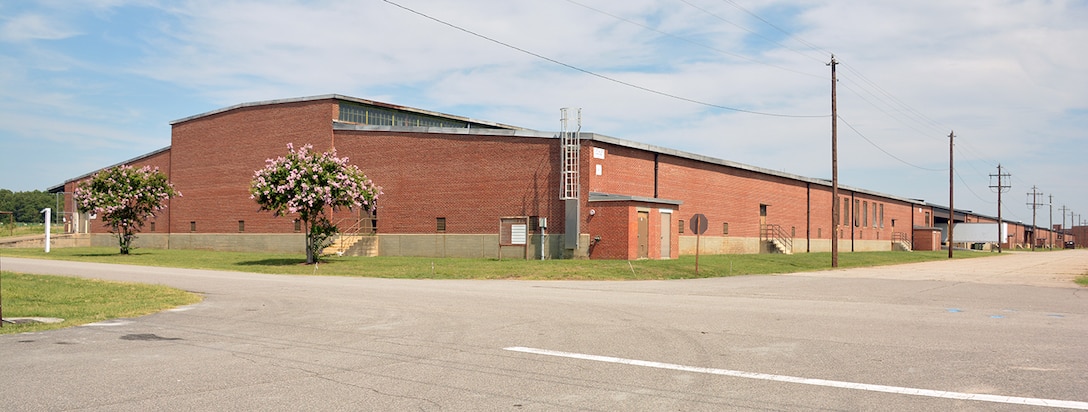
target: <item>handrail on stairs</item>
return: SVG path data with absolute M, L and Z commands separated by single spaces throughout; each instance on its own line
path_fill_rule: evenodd
M 762 224 L 760 234 L 761 241 L 771 241 L 776 240 L 780 242 L 785 250 L 786 253 L 791 253 L 793 249 L 793 237 L 786 232 L 781 225 L 773 224 Z
M 344 237 L 360 237 L 364 235 L 371 235 L 375 233 L 374 219 L 368 216 L 361 218 L 343 218 L 338 220 L 336 224 L 338 228 L 343 224 L 347 222 L 352 222 L 350 226 L 339 231 L 337 240 L 337 252 L 343 254 L 351 245 L 345 246 Z M 369 222 L 369 225 L 363 225 Z
M 906 246 L 909 251 L 913 249 L 912 243 L 910 237 L 907 233 L 903 232 L 893 232 L 892 237 L 892 242 L 901 242 Z

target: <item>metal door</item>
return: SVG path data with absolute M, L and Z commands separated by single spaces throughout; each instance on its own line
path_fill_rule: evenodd
M 637 258 L 641 259 L 648 258 L 648 251 L 649 247 L 648 242 L 648 221 L 649 211 L 638 211 L 638 237 L 637 241 L 638 243 Z
M 671 235 L 672 231 L 671 226 L 672 213 L 660 213 L 661 219 L 661 247 L 660 245 L 661 253 L 660 258 L 665 259 L 671 258 Z

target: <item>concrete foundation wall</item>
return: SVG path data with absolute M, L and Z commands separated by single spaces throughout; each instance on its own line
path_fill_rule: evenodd
M 499 246 L 499 236 L 491 234 L 474 235 L 468 234 L 420 234 L 416 235 L 400 234 L 379 234 L 377 238 L 378 255 L 383 256 L 459 257 L 465 258 L 510 259 L 540 259 L 540 235 L 530 236 L 526 245 L 515 245 Z M 547 235 L 545 239 L 545 255 L 547 259 L 560 258 L 562 253 L 562 235 Z
M 696 245 L 698 242 L 699 254 L 759 254 L 761 249 L 759 238 L 724 237 L 720 236 L 700 236 L 697 243 L 697 236 L 683 236 L 679 238 L 680 255 L 696 255 Z
M 305 238 L 303 234 L 138 234 L 132 245 L 137 248 L 164 249 L 185 249 L 248 252 L 291 253 L 305 254 Z M 103 247 L 118 247 L 117 239 L 113 234 L 90 234 L 90 246 Z

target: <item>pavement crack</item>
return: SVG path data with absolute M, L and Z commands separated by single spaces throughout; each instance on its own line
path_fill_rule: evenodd
M 381 391 L 376 388 L 360 385 L 339 380 L 323 375 L 316 375 L 317 378 L 338 384 L 372 392 L 379 395 L 389 397 L 400 399 L 421 401 L 432 405 L 437 408 L 441 409 L 442 405 L 439 403 L 426 398 L 414 396 L 400 395 Z

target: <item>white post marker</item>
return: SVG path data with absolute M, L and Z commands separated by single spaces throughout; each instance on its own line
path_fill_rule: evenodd
M 40 213 L 46 213 L 46 253 L 49 253 L 49 224 L 53 219 L 52 215 L 52 210 L 48 208 L 42 209 Z
M 51 217 L 51 208 L 45 208 L 39 213 L 44 213 L 44 222 L 45 234 L 44 249 L 45 253 L 50 253 L 50 247 Z

